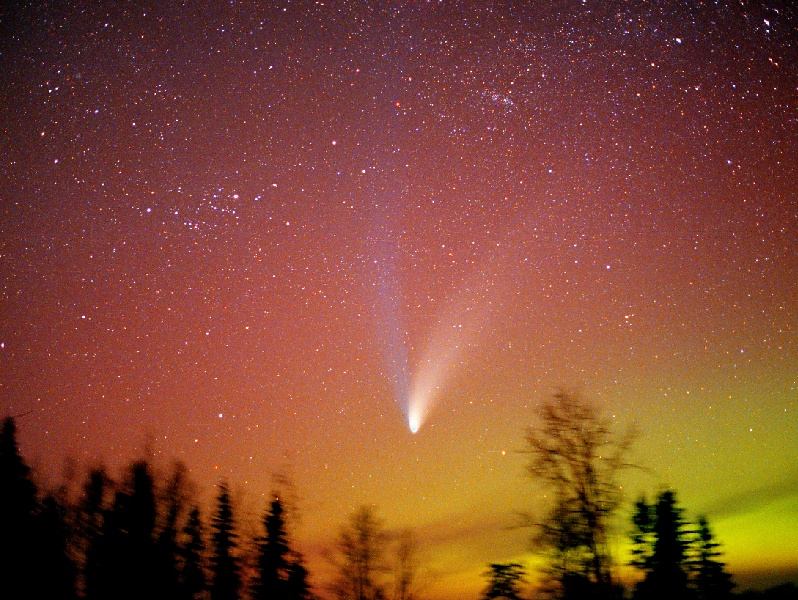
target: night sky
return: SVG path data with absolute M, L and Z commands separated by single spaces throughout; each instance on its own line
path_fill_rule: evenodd
M 139 2 L 8 2 L 0 13 L 0 413 L 19 418 L 21 449 L 43 482 L 59 482 L 66 456 L 86 466 L 102 459 L 113 472 L 150 446 L 161 466 L 182 458 L 208 501 L 221 477 L 232 482 L 242 515 L 262 513 L 277 473 L 292 480 L 302 516 L 294 534 L 319 589 L 325 582 L 324 550 L 354 507 L 374 503 L 388 527 L 415 526 L 425 548 L 423 594 L 431 598 L 477 597 L 487 563 L 514 560 L 536 565 L 516 513 L 541 508 L 541 492 L 524 473 L 523 436 L 541 404 L 557 387 L 577 388 L 621 430 L 634 426 L 639 432 L 632 459 L 644 468 L 623 478 L 628 501 L 671 485 L 692 519 L 707 513 L 738 583 L 759 585 L 798 578 L 798 14 L 785 2 L 529 2 Z

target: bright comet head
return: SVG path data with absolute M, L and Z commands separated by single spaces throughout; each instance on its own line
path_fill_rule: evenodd
M 409 415 L 408 420 L 409 427 L 412 433 L 416 433 L 419 429 L 421 424 L 420 416 L 417 411 L 413 410 L 411 406 L 411 410 Z

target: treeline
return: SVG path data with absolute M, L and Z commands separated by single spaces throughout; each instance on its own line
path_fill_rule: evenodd
M 612 600 L 624 598 L 624 590 L 617 578 L 611 550 L 615 529 L 612 525 L 623 499 L 619 479 L 622 472 L 633 467 L 626 457 L 636 436 L 631 432 L 618 437 L 595 407 L 572 392 L 560 391 L 541 406 L 539 424 L 529 428 L 526 437 L 529 475 L 548 492 L 551 500 L 545 514 L 528 517 L 527 524 L 534 528 L 533 546 L 549 558 L 541 593 L 565 600 L 600 599 Z M 719 547 L 704 516 L 694 528 L 686 522 L 673 490 L 664 490 L 652 505 L 643 497 L 636 503 L 632 526 L 633 560 L 642 577 L 631 592 L 633 600 L 727 600 L 734 586 L 719 557 Z M 524 574 L 519 565 L 491 565 L 485 599 L 502 597 L 513 600 Z
M 210 514 L 203 516 L 184 465 L 176 462 L 168 473 L 157 478 L 150 460 L 140 458 L 131 462 L 116 481 L 101 467 L 91 468 L 75 494 L 64 485 L 53 491 L 38 490 L 29 468 L 19 453 L 14 418 L 5 418 L 0 433 L 0 599 L 127 600 L 311 600 L 314 596 L 302 555 L 293 547 L 288 532 L 290 504 L 275 493 L 261 518 L 256 536 L 242 536 L 242 523 L 237 519 L 228 484 L 219 483 Z M 335 574 L 326 591 L 340 600 L 413 600 L 418 566 L 418 542 L 411 529 L 389 533 L 372 507 L 361 506 L 340 529 L 329 559 Z
M 15 419 L 5 418 L 0 433 L 0 598 L 11 600 L 26 598 L 119 600 L 311 600 L 314 596 L 302 555 L 291 545 L 285 501 L 276 493 L 264 511 L 255 534 L 243 538 L 227 484 L 221 481 L 208 515 L 203 515 L 183 465 L 178 463 L 157 479 L 148 459 L 133 460 L 116 480 L 100 467 L 91 469 L 75 494 L 65 486 L 49 491 L 38 490 L 17 445 Z M 573 393 L 559 392 L 540 406 L 540 422 L 527 430 L 528 473 L 550 500 L 541 513 L 527 516 L 524 524 L 533 528 L 532 548 L 548 560 L 533 596 L 570 600 L 619 600 L 630 595 L 633 600 L 729 600 L 734 586 L 706 517 L 689 524 L 673 490 L 661 490 L 651 503 L 643 496 L 634 504 L 631 522 L 621 529 L 631 536 L 632 563 L 641 575 L 630 591 L 622 588 L 611 548 L 617 546 L 617 513 L 622 504 L 620 474 L 631 466 L 626 457 L 635 435 L 617 436 L 595 408 Z M 372 507 L 360 507 L 341 528 L 329 560 L 335 574 L 326 591 L 338 600 L 415 600 L 418 596 L 419 550 L 412 530 L 389 534 Z M 490 564 L 483 599 L 519 600 L 529 594 L 522 564 Z M 787 586 L 761 596 L 770 599 L 795 598 L 796 586 Z
M 192 496 L 185 466 L 177 462 L 161 486 L 156 485 L 152 464 L 144 458 L 130 463 L 118 482 L 102 468 L 91 469 L 76 499 L 72 501 L 65 486 L 40 494 L 18 449 L 14 419 L 5 418 L 0 435 L 0 598 L 11 600 L 28 598 L 107 600 L 161 599 L 166 600 L 236 600 L 245 597 L 255 600 L 309 600 L 311 592 L 302 556 L 290 547 L 286 531 L 285 505 L 279 497 L 273 497 L 262 519 L 262 531 L 255 541 L 256 555 L 249 565 L 242 560 L 239 535 L 228 486 L 221 482 L 207 526 L 199 505 Z
M 721 553 L 706 517 L 700 516 L 696 524 L 690 524 L 683 519 L 683 510 L 678 504 L 675 491 L 665 490 L 659 494 L 656 502 L 649 504 L 644 496 L 636 503 L 631 537 L 633 543 L 631 564 L 641 571 L 644 577 L 635 589 L 634 598 L 658 600 L 678 597 L 699 600 L 721 600 L 729 598 L 734 585 L 730 574 L 725 571 L 725 566 L 719 559 Z

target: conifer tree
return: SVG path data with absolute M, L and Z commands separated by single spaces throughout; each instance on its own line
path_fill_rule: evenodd
M 284 503 L 279 497 L 275 494 L 263 519 L 264 535 L 259 541 L 258 552 L 258 569 L 253 596 L 257 600 L 305 600 L 310 597 L 310 589 L 307 572 L 301 554 L 291 549 L 288 540 Z
M 207 588 L 205 572 L 203 565 L 203 558 L 205 550 L 205 545 L 203 537 L 203 529 L 200 514 L 199 507 L 195 506 L 190 512 L 186 525 L 183 531 L 186 540 L 185 544 L 181 549 L 182 568 L 180 576 L 181 599 L 186 600 L 196 600 L 202 597 Z
M 162 521 L 157 537 L 156 549 L 157 553 L 157 596 L 169 600 L 176 598 L 179 592 L 179 581 L 178 564 L 179 556 L 178 539 L 179 527 L 185 510 L 186 492 L 186 467 L 181 462 L 176 462 L 161 495 Z
M 269 511 L 264 517 L 263 522 L 265 533 L 259 544 L 258 567 L 258 574 L 256 582 L 255 596 L 256 600 L 286 600 L 289 569 L 289 548 L 287 543 L 283 504 L 276 495 L 271 502 Z
M 132 549 L 134 556 L 134 570 L 145 578 L 150 579 L 153 571 L 155 536 L 155 531 L 157 516 L 155 486 L 150 464 L 145 460 L 138 460 L 131 466 L 131 478 L 132 488 L 130 496 L 129 513 L 128 518 Z
M 78 586 L 87 600 L 98 600 L 112 596 L 107 589 L 107 572 L 109 564 L 107 530 L 105 520 L 110 517 L 110 511 L 106 504 L 112 486 L 112 482 L 102 467 L 91 469 L 83 489 L 83 497 L 78 508 L 79 520 L 79 541 L 82 563 L 79 567 L 80 578 L 83 584 Z
M 69 552 L 70 546 L 70 532 L 66 518 L 66 507 L 64 502 L 53 494 L 49 494 L 43 499 L 39 520 L 39 532 L 36 551 L 38 559 L 34 565 L 41 573 L 45 573 L 46 577 L 37 577 L 35 583 L 36 590 L 38 597 L 65 600 L 69 600 L 76 597 L 76 569 Z
M 156 511 L 154 483 L 149 465 L 146 460 L 137 460 L 129 465 L 125 481 L 116 491 L 112 508 L 104 515 L 101 545 L 101 558 L 105 566 L 100 571 L 101 589 L 100 598 L 128 599 L 132 600 L 145 597 L 152 597 L 155 592 L 155 534 Z
M 222 482 L 219 486 L 219 493 L 217 497 L 217 507 L 213 522 L 213 552 L 211 562 L 212 575 L 211 594 L 211 600 L 237 600 L 240 586 L 240 576 L 239 567 L 236 555 L 236 533 L 231 500 L 226 482 Z
M 291 559 L 288 565 L 287 592 L 286 596 L 290 600 L 308 600 L 312 597 L 310 585 L 308 579 L 308 572 L 304 564 L 304 560 L 301 554 L 292 550 Z
M 489 579 L 488 585 L 482 596 L 482 600 L 494 600 L 498 599 L 513 600 L 520 600 L 522 596 L 521 592 L 520 585 L 524 580 L 525 573 L 522 565 L 515 563 L 507 564 L 491 564 L 490 569 L 486 574 Z
M 632 540 L 634 544 L 632 564 L 645 572 L 645 578 L 636 586 L 634 598 L 641 600 L 667 600 L 673 598 L 688 598 L 689 594 L 687 566 L 689 541 L 689 534 L 682 516 L 683 510 L 678 506 L 675 493 L 671 490 L 665 490 L 659 496 L 656 505 L 649 505 L 643 497 L 636 505 L 636 510 L 633 520 L 635 528 L 632 535 Z
M 698 600 L 724 600 L 731 597 L 731 592 L 734 587 L 730 574 L 726 572 L 724 563 L 717 560 L 721 553 L 718 549 L 720 544 L 716 542 L 705 516 L 700 516 L 698 522 L 695 557 L 693 566 L 694 570 L 693 586 Z
M 16 436 L 17 431 L 15 420 L 11 417 L 6 417 L 3 422 L 0 432 L 0 597 L 10 600 L 30 597 L 36 575 L 34 570 L 35 534 L 35 521 L 37 510 L 37 492 L 36 487 L 30 476 L 30 469 L 19 453 Z

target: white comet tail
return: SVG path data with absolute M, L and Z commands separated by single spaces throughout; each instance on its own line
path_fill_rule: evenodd
M 458 370 L 463 364 L 469 350 L 480 337 L 483 326 L 489 319 L 492 306 L 502 288 L 494 284 L 498 277 L 490 275 L 482 269 L 472 280 L 462 286 L 454 297 L 449 302 L 432 331 L 423 353 L 412 371 L 407 400 L 407 413 L 408 425 L 412 433 L 416 433 L 425 422 L 444 389 L 448 386 Z

